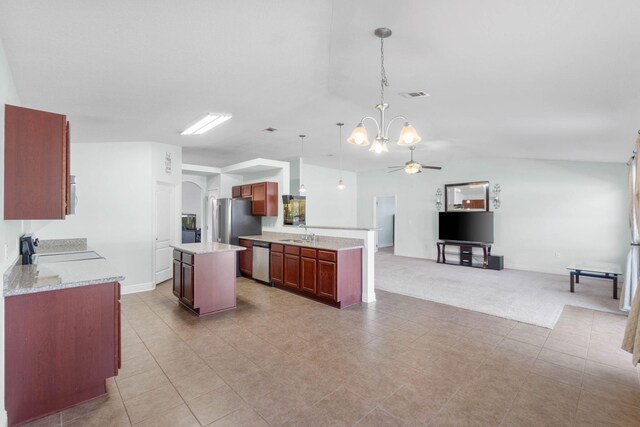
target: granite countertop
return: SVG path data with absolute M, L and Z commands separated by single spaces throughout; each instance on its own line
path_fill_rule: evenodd
M 195 243 L 175 244 L 171 244 L 170 246 L 180 251 L 196 255 L 201 254 L 205 254 L 221 252 L 236 251 L 242 251 L 247 249 L 241 246 L 237 246 L 228 244 L 215 242 L 204 242 L 202 243 Z
M 258 241 L 304 247 L 337 251 L 344 250 L 355 249 L 364 247 L 360 240 L 356 239 L 339 238 L 323 236 L 318 236 L 318 240 L 312 241 L 302 241 L 301 235 L 295 235 L 291 236 L 287 235 L 280 236 L 266 235 L 256 235 L 252 236 L 240 236 L 240 238 L 248 240 Z
M 16 265 L 8 270 L 4 276 L 4 282 L 3 293 L 5 297 L 17 295 L 92 285 L 123 281 L 124 277 L 115 271 L 105 259 L 93 259 L 91 260 L 75 261 L 25 265 Z

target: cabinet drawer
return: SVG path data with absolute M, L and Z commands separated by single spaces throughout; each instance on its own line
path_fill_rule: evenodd
M 317 258 L 321 260 L 333 261 L 334 263 L 336 260 L 336 252 L 332 251 L 320 250 L 318 250 L 318 254 Z
M 241 239 L 239 239 L 239 246 L 247 247 L 248 248 L 252 248 L 253 246 L 253 241 L 249 240 Z
M 274 252 L 282 253 L 284 250 L 284 245 L 280 244 L 271 244 L 271 251 Z
M 182 256 L 182 262 L 188 264 L 193 265 L 194 263 L 194 256 L 193 254 L 183 253 Z
M 285 252 L 286 254 L 299 255 L 300 253 L 300 248 L 295 246 L 285 246 Z
M 252 185 L 250 184 L 246 185 L 242 185 L 241 188 L 241 196 L 244 197 L 251 197 L 252 195 Z
M 173 259 L 180 261 L 182 260 L 181 255 L 182 257 L 182 252 L 179 251 L 174 249 L 173 252 Z
M 312 258 L 316 258 L 317 254 L 315 249 L 303 248 L 301 248 L 300 251 L 302 257 Z

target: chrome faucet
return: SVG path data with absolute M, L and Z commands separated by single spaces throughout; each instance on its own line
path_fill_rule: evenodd
M 308 240 L 308 235 L 307 226 L 304 224 L 299 224 L 297 228 L 304 227 L 305 231 L 304 236 L 303 234 L 302 240 Z

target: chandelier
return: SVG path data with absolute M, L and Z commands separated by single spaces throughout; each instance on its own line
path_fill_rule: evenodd
M 370 116 L 364 117 L 354 129 L 347 141 L 353 145 L 362 146 L 366 146 L 370 145 L 366 128 L 364 126 L 363 122 L 368 119 L 372 121 L 376 124 L 377 133 L 373 143 L 369 150 L 377 153 L 388 152 L 388 148 L 387 143 L 389 139 L 388 135 L 390 126 L 395 120 L 401 119 L 405 122 L 398 139 L 397 144 L 404 147 L 415 145 L 421 140 L 415 129 L 404 116 L 397 116 L 390 120 L 388 124 L 385 123 L 385 112 L 389 105 L 384 102 L 384 91 L 386 86 L 389 86 L 384 65 L 384 39 L 392 36 L 392 31 L 387 28 L 377 28 L 373 33 L 380 38 L 381 46 L 381 60 L 380 103 L 374 107 L 380 111 L 380 122 Z

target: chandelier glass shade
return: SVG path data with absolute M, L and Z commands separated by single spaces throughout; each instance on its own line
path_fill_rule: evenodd
M 396 116 L 386 123 L 385 112 L 389 105 L 384 100 L 384 93 L 385 87 L 389 86 L 384 65 L 384 39 L 392 35 L 392 31 L 387 28 L 377 28 L 374 33 L 381 41 L 381 60 L 380 103 L 375 107 L 380 113 L 380 117 L 379 121 L 370 116 L 365 116 L 353 130 L 347 141 L 351 144 L 358 146 L 365 146 L 372 145 L 368 150 L 378 153 L 388 152 L 389 130 L 392 123 L 397 120 L 404 120 L 404 125 L 400 133 L 397 143 L 399 146 L 406 147 L 413 146 L 422 140 L 415 129 L 404 116 Z M 372 144 L 370 143 L 367 131 L 364 125 L 365 120 L 369 120 L 375 122 L 377 134 Z

